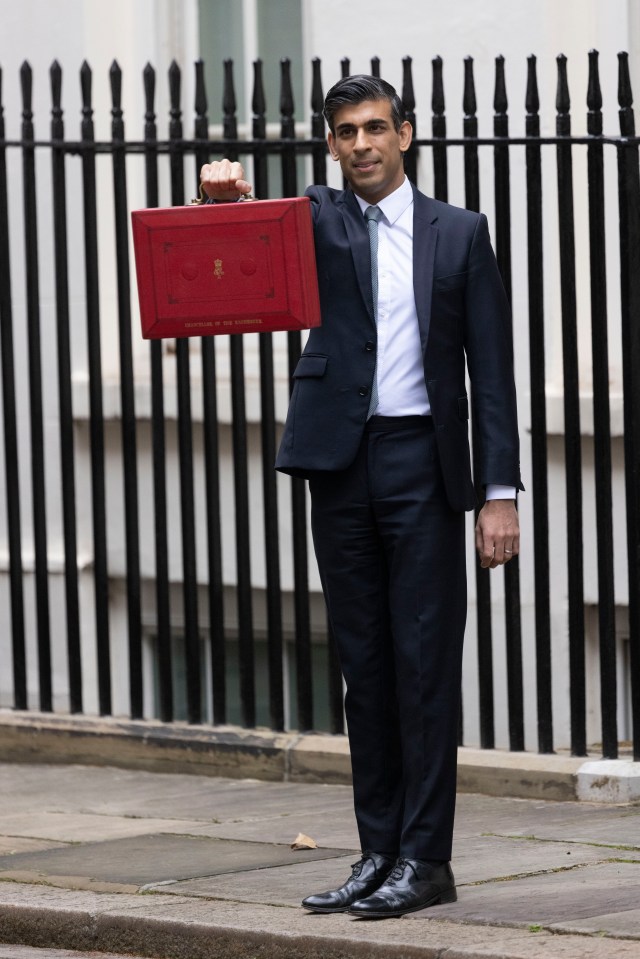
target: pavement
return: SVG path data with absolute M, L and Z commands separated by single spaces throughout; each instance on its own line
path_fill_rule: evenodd
M 640 959 L 640 804 L 582 803 L 461 794 L 458 800 L 453 863 L 459 900 L 397 919 L 363 921 L 344 915 L 314 915 L 299 908 L 302 896 L 341 884 L 359 853 L 349 786 L 263 781 L 89 766 L 4 763 L 0 773 L 0 959 L 112 959 L 121 955 L 181 959 L 353 959 L 361 957 L 452 959 L 575 959 Z M 318 848 L 299 850 L 290 848 L 300 832 L 314 840 Z

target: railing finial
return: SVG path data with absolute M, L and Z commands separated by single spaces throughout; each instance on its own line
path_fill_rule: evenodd
M 635 122 L 633 104 L 633 98 L 628 59 L 628 53 L 621 51 L 618 55 L 619 64 L 618 79 L 618 94 L 620 131 L 623 136 L 635 136 Z
M 589 135 L 602 135 L 603 129 L 602 104 L 602 95 L 599 74 L 598 58 L 599 54 L 597 50 L 593 49 L 588 53 L 589 63 L 589 71 L 587 97 L 588 114 L 587 121 L 587 127 Z
M 533 116 L 539 114 L 540 105 L 537 78 L 537 71 L 536 67 L 537 61 L 536 56 L 532 54 L 527 59 L 527 83 L 525 101 L 525 105 L 526 111 L 529 116 Z
M 477 108 L 473 68 L 473 57 L 467 56 L 464 60 L 464 81 L 463 104 L 463 109 L 466 117 L 474 117 L 476 113 Z
M 194 107 L 196 115 L 196 122 L 200 119 L 206 118 L 208 105 L 205 80 L 205 64 L 203 58 L 199 58 L 194 62 L 195 76 L 195 88 Z
M 556 110 L 559 115 L 569 115 L 571 102 L 570 97 L 567 74 L 567 58 L 563 53 L 556 57 L 558 77 L 557 81 L 556 104 Z
M 253 74 L 254 80 L 252 98 L 252 109 L 255 120 L 264 121 L 266 120 L 265 116 L 267 108 L 263 77 L 263 61 L 259 58 L 253 62 Z
M 494 101 L 494 110 L 497 115 L 506 115 L 508 108 L 508 101 L 506 88 L 505 65 L 505 59 L 503 55 L 498 55 L 495 60 L 495 78 Z
M 288 58 L 282 58 L 280 62 L 281 70 L 281 83 L 280 110 L 283 121 L 287 120 L 293 123 L 295 108 L 291 75 L 291 60 Z

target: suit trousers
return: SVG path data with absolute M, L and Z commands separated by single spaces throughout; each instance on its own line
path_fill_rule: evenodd
M 409 858 L 450 860 L 456 792 L 456 770 L 463 640 L 466 618 L 465 514 L 453 511 L 446 500 L 431 417 L 373 417 L 367 424 L 355 461 L 344 471 L 316 473 L 310 478 L 313 538 L 325 599 L 346 685 L 345 707 L 352 762 L 355 810 L 362 849 Z

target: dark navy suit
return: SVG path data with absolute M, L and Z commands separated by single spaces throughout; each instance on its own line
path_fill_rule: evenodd
M 479 434 L 478 481 L 521 488 L 509 307 L 490 242 L 485 217 L 430 199 L 414 188 L 413 283 L 431 417 L 366 421 L 375 366 L 376 330 L 372 298 L 369 242 L 364 217 L 352 192 L 313 187 L 306 190 L 312 205 L 323 326 L 313 329 L 294 373 L 294 388 L 275 468 L 310 480 L 314 542 L 323 588 L 347 686 L 346 711 L 353 767 L 355 808 L 363 849 L 411 858 L 450 859 L 454 809 L 457 727 L 466 603 L 464 512 L 475 506 L 468 436 L 467 369 L 471 380 Z

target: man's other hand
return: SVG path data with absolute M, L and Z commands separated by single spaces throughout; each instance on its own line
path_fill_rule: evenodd
M 209 198 L 222 201 L 236 201 L 240 196 L 250 193 L 252 189 L 252 185 L 244 179 L 245 174 L 241 163 L 224 159 L 220 161 L 215 161 L 202 167 L 200 173 L 200 178 L 203 189 Z
M 475 531 L 476 547 L 482 568 L 495 568 L 506 563 L 519 553 L 519 546 L 520 536 L 518 515 L 515 505 L 515 501 L 510 499 L 496 499 L 486 501 L 479 513 Z

